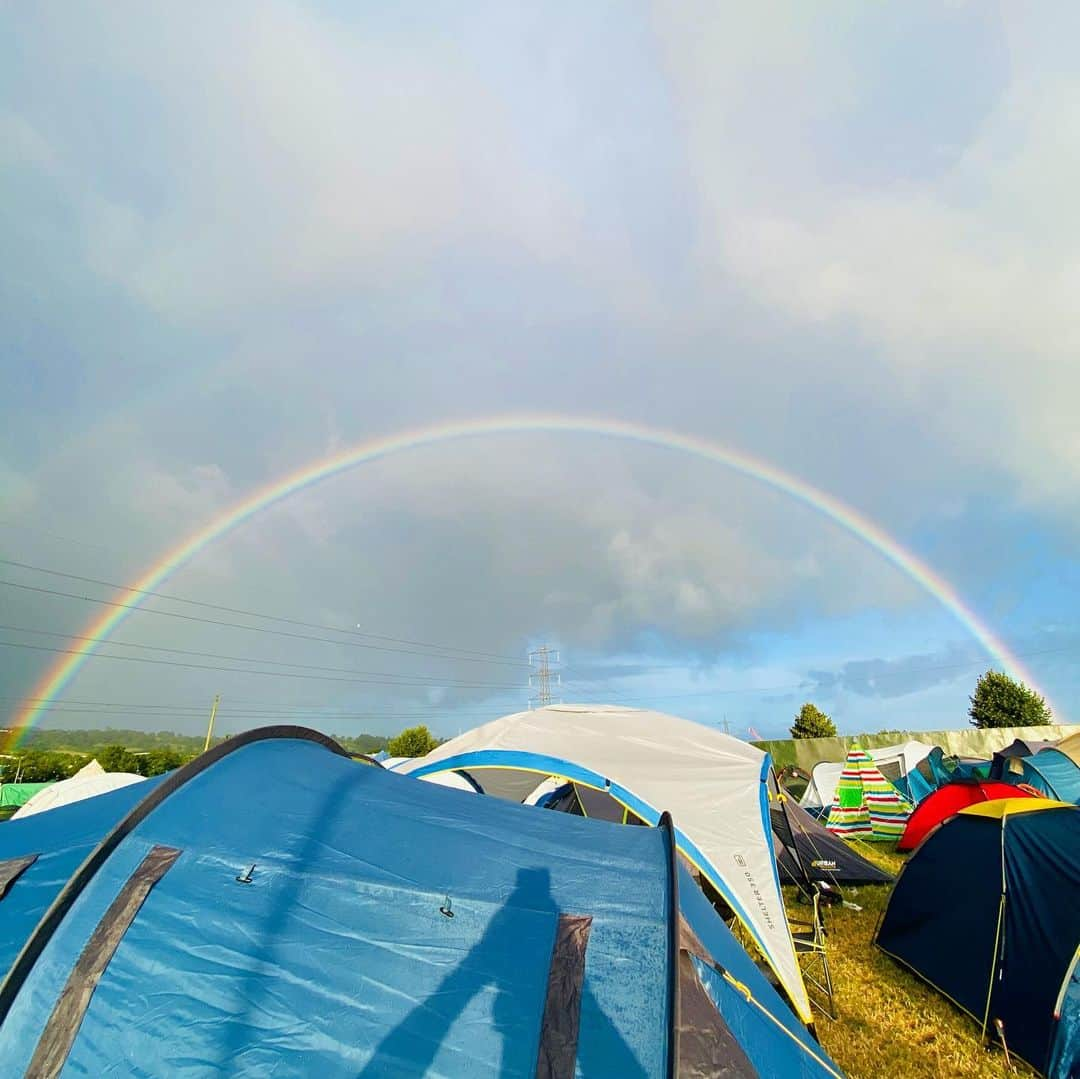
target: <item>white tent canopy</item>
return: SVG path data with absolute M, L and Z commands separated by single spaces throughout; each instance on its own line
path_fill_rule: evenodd
M 75 802 L 142 781 L 144 777 L 130 773 L 106 772 L 96 760 L 92 760 L 71 777 L 53 784 L 36 793 L 13 815 L 12 819 L 22 818 Z
M 422 777 L 425 781 L 441 786 L 473 793 L 477 793 L 475 788 L 465 777 L 453 772 L 444 772 Z M 408 771 L 402 766 L 416 762 L 420 758 L 400 757 L 388 757 L 380 762 L 383 768 L 390 771 Z
M 906 777 L 923 760 L 929 755 L 934 747 L 917 741 L 910 741 L 902 744 L 866 750 L 880 771 L 889 779 Z M 811 770 L 811 780 L 799 801 L 803 807 L 830 807 L 833 802 L 837 785 L 845 766 L 844 762 L 832 762 L 820 761 Z
M 605 791 L 653 825 L 664 810 L 672 813 L 679 850 L 694 864 L 733 908 L 782 982 L 804 1022 L 811 1020 L 810 1008 L 790 934 L 776 870 L 767 799 L 768 756 L 748 744 L 695 723 L 651 711 L 608 706 L 559 705 L 511 715 L 479 727 L 441 745 L 424 757 L 398 765 L 396 771 L 419 775 L 465 769 L 482 783 L 483 768 L 520 768 L 543 776 L 558 775 Z

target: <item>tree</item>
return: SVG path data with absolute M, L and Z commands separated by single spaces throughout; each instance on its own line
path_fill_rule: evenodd
M 69 778 L 88 761 L 85 756 L 52 751 L 31 751 L 21 754 L 18 760 L 7 760 L 0 762 L 0 782 L 13 782 L 17 774 L 22 782 L 44 782 Z
M 438 743 L 425 725 L 405 729 L 387 743 L 387 753 L 393 757 L 416 757 L 423 756 L 436 747 Z
M 803 704 L 790 730 L 791 738 L 798 739 L 829 737 L 836 736 L 837 732 L 835 725 L 828 715 L 823 712 L 812 703 L 808 702 Z
M 97 751 L 96 758 L 105 772 L 116 772 L 139 773 L 139 757 L 122 745 L 112 744 L 103 747 Z
M 989 670 L 979 679 L 973 696 L 969 698 L 970 702 L 969 714 L 971 722 L 977 729 L 1044 725 L 1053 723 L 1053 717 L 1043 697 L 1022 683 L 1001 672 Z
M 160 775 L 173 770 L 188 762 L 192 758 L 192 754 L 185 754 L 170 748 L 153 749 L 138 758 L 138 773 L 148 777 Z

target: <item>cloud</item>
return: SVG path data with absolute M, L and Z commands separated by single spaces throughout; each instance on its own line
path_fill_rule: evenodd
M 823 20 L 782 4 L 732 12 L 705 5 L 595 5 L 572 11 L 364 10 L 275 3 L 185 7 L 182 16 L 138 5 L 11 10 L 0 53 L 11 90 L 0 121 L 4 376 L 0 479 L 22 523 L 80 541 L 42 540 L 49 562 L 124 581 L 246 494 L 338 448 L 411 426 L 506 411 L 601 413 L 702 435 L 786 468 L 862 509 L 1018 634 L 1049 610 L 1029 599 L 1033 560 L 1046 581 L 1063 580 L 1077 518 L 1076 232 L 1068 224 L 1078 165 L 1068 137 L 1080 115 L 1071 54 L 1034 19 L 967 6 L 908 5 L 902 17 L 855 6 Z M 761 692 L 860 655 L 910 654 L 912 660 L 854 662 L 834 683 L 855 707 L 879 708 L 898 691 L 955 694 L 955 683 L 918 668 L 959 631 L 921 591 L 839 528 L 772 491 L 680 455 L 579 438 L 496 438 L 399 455 L 297 496 L 217 542 L 169 582 L 179 595 L 518 657 L 529 643 L 552 638 L 600 671 L 614 661 L 724 676 L 779 656 Z M 397 689 L 283 681 L 263 691 L 298 706 L 477 708 L 518 700 L 514 668 L 463 688 L 475 664 L 383 654 L 375 670 L 430 672 L 447 683 Z M 355 652 L 132 617 L 128 640 L 300 662 L 362 665 Z M 206 697 L 211 676 L 89 663 L 79 690 Z M 78 632 L 87 610 L 57 603 L 20 611 L 36 626 Z M 9 661 L 4 684 L 22 691 L 37 668 Z M 230 693 L 259 696 L 258 681 L 220 673 Z M 892 626 L 892 640 L 862 638 L 866 617 Z M 1034 530 L 1056 554 L 1018 555 Z M 674 675 L 657 675 L 659 689 L 685 689 Z
M 948 684 L 960 680 L 972 682 L 973 671 L 979 662 L 970 647 L 954 646 L 937 653 L 914 654 L 897 659 L 878 658 L 846 662 L 838 672 L 809 671 L 808 676 L 813 682 L 813 691 L 834 694 L 839 691 L 850 692 L 862 697 L 890 699 L 908 696 L 936 686 Z
M 876 413 L 900 409 L 909 416 L 909 444 L 929 439 L 948 448 L 955 470 L 984 464 L 1015 483 L 1019 498 L 1074 518 L 1080 443 L 1070 404 L 1080 391 L 1080 336 L 1071 310 L 1080 275 L 1080 236 L 1068 224 L 1071 193 L 1080 181 L 1080 160 L 1072 149 L 1080 132 L 1080 88 L 1071 70 L 1045 63 L 1046 48 L 1024 51 L 1025 16 L 998 27 L 994 13 L 955 9 L 933 17 L 916 7 L 897 40 L 897 23 L 880 12 L 839 26 L 790 27 L 748 17 L 733 35 L 726 13 L 699 11 L 693 22 L 674 9 L 664 21 L 687 123 L 705 229 L 700 244 L 701 263 L 715 279 L 735 277 L 771 309 L 785 312 L 813 333 L 820 327 L 846 328 L 862 345 L 842 350 L 815 373 L 832 384 L 870 388 Z M 858 152 L 878 161 L 892 133 L 857 119 L 893 83 L 908 103 L 902 138 L 919 131 L 925 144 L 911 144 L 912 166 L 869 175 L 851 162 Z M 916 31 L 922 21 L 951 38 L 953 50 L 923 55 L 928 38 Z M 889 56 L 880 67 L 853 58 L 880 49 Z M 756 68 L 767 32 L 772 66 Z M 779 78 L 786 108 L 763 88 Z M 930 112 L 914 112 L 921 96 Z M 970 79 L 984 88 L 971 97 Z

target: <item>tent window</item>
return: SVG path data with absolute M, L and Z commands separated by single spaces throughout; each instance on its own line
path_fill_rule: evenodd
M 890 782 L 894 782 L 902 777 L 903 773 L 902 767 L 898 761 L 874 761 L 877 768 Z
M 0 861 L 0 900 L 4 897 L 19 876 L 38 859 L 37 853 L 16 858 Z
M 93 994 L 120 942 L 152 888 L 172 866 L 181 853 L 178 849 L 158 845 L 152 848 L 124 885 L 94 930 L 78 959 L 55 1005 L 38 1042 L 27 1074 L 44 1079 L 59 1075 L 65 1064 Z
M 549 973 L 536 1072 L 537 1079 L 573 1079 L 576 1069 L 577 1049 L 586 949 L 591 928 L 592 916 L 559 914 Z

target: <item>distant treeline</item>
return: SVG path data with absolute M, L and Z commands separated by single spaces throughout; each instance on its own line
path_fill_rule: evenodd
M 202 751 L 205 738 L 168 732 L 151 732 L 110 728 L 77 730 L 46 729 L 28 732 L 18 749 L 6 759 L 0 759 L 0 782 L 42 782 L 70 777 L 92 759 L 96 759 L 107 772 L 127 772 L 148 776 L 159 775 L 182 765 Z M 364 733 L 356 736 L 333 735 L 343 748 L 354 754 L 373 754 L 385 748 L 390 739 L 385 736 Z M 213 744 L 227 740 L 218 737 Z
M 205 741 L 204 736 L 183 735 L 170 731 L 151 732 L 116 728 L 71 730 L 55 729 L 36 729 L 27 733 L 21 740 L 22 750 L 55 750 L 89 754 L 102 747 L 119 745 L 134 751 L 146 751 L 165 748 L 194 753 L 201 751 Z M 373 753 L 385 748 L 390 737 L 363 733 L 356 736 L 332 735 L 343 747 L 355 752 Z M 215 738 L 214 745 L 225 739 Z

